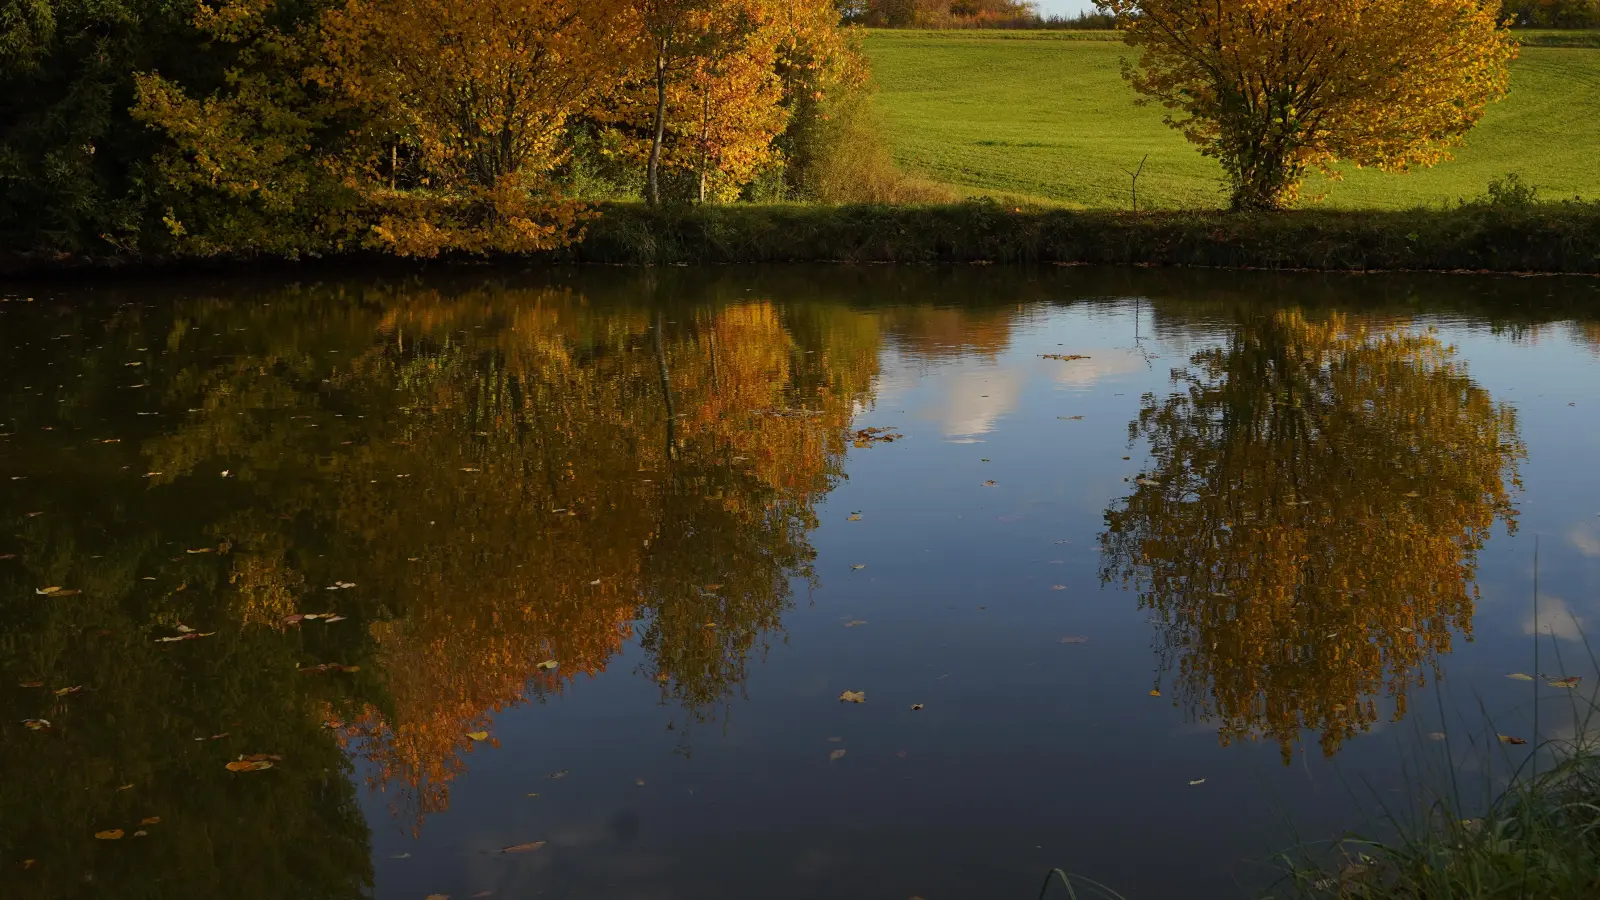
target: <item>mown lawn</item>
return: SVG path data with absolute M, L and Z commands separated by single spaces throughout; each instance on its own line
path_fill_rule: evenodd
M 878 85 L 877 103 L 897 159 L 910 172 L 954 186 L 961 192 L 1087 208 L 1129 208 L 1131 172 L 1150 154 L 1139 186 L 1140 208 L 1214 207 L 1223 203 L 1221 170 L 1162 122 L 1163 109 L 1139 105 L 1121 76 L 1121 59 L 1129 53 L 1113 33 L 872 31 L 865 40 Z M 1405 175 L 1346 168 L 1343 181 L 1314 180 L 1306 194 L 1326 194 L 1321 203 L 1337 208 L 1406 208 L 1480 196 L 1491 179 L 1514 171 L 1541 188 L 1541 198 L 1600 198 L 1600 46 L 1525 46 L 1514 67 L 1511 96 L 1490 110 L 1451 162 Z M 1528 43 L 1599 43 L 1591 33 L 1526 33 Z

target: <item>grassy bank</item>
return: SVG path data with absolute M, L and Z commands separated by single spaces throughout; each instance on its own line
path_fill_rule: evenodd
M 951 185 L 966 194 L 1000 196 L 1088 209 L 1129 209 L 1131 172 L 1149 154 L 1139 185 L 1141 206 L 1156 208 L 1214 208 L 1224 203 L 1222 170 L 1163 123 L 1160 106 L 1139 107 L 1121 75 L 1121 60 L 1130 54 L 1115 32 L 873 31 L 865 41 L 879 89 L 877 101 L 896 160 L 912 175 Z M 1511 96 L 1491 109 L 1450 163 L 1404 175 L 1348 168 L 1343 181 L 1312 180 L 1306 195 L 1325 195 L 1324 205 L 1334 208 L 1401 209 L 1477 196 L 1492 178 L 1518 171 L 1551 198 L 1600 196 L 1600 33 L 1576 31 L 1523 31 L 1523 55 L 1513 64 Z
M 561 260 L 632 265 L 705 264 L 827 260 L 870 263 L 1017 262 L 1332 270 L 1477 270 L 1600 274 L 1600 203 L 1541 204 L 1516 208 L 1470 206 L 1448 210 L 1368 211 L 1305 210 L 1279 214 L 1237 215 L 1214 212 L 1126 213 L 1017 208 L 985 201 L 917 207 L 731 206 L 655 211 L 636 206 L 612 206 L 592 225 L 582 243 L 560 254 Z

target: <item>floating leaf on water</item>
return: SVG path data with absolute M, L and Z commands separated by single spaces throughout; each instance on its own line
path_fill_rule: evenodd
M 1091 357 L 1085 355 L 1069 354 L 1040 354 L 1041 358 L 1060 361 L 1073 361 L 1090 359 Z
M 910 706 L 910 711 L 919 711 L 924 709 L 924 704 L 920 703 L 915 703 Z
M 1053 591 L 1059 591 L 1067 589 L 1065 585 L 1055 584 L 1057 585 L 1052 585 L 1050 589 Z
M 1073 416 L 1058 416 L 1058 420 L 1077 421 L 1083 420 L 1084 416 L 1082 415 L 1075 415 Z
M 513 845 L 502 848 L 500 852 L 505 853 L 517 853 L 530 852 L 542 848 L 547 843 L 544 841 L 536 841 Z
M 331 615 L 326 617 L 322 620 L 326 623 L 331 623 L 340 621 L 344 621 L 347 617 L 340 615 Z
M 130 783 L 118 787 L 116 790 L 118 792 L 131 789 L 134 787 L 134 784 Z
M 52 727 L 48 720 L 40 718 L 23 719 L 22 722 L 28 730 L 37 731 L 44 730 Z
M 1572 676 L 1564 678 L 1547 680 L 1547 684 L 1552 687 L 1563 688 L 1576 688 L 1581 681 L 1581 676 Z
M 94 833 L 94 838 L 102 840 L 117 840 L 124 837 L 124 831 L 119 828 L 105 830 Z
M 466 736 L 473 741 L 486 741 L 489 737 L 489 733 L 486 731 L 474 731 L 466 733 Z
M 18 682 L 18 686 L 24 688 L 35 688 L 42 687 L 45 683 L 41 680 L 30 680 L 28 681 L 24 681 Z
M 160 816 L 149 816 L 140 820 L 140 825 L 149 825 L 160 824 L 162 820 Z
M 857 514 L 852 514 L 847 517 L 847 521 L 861 521 L 862 517 L 859 513 L 855 513 Z
M 49 596 L 55 594 L 63 589 L 59 586 L 49 586 L 35 590 L 36 595 Z
M 406 859 L 411 857 L 411 853 L 407 852 L 405 853 L 397 854 L 389 856 L 392 859 Z
M 62 696 L 79 692 L 83 689 L 83 685 L 76 685 L 57 689 L 53 692 L 55 696 Z
M 722 583 L 705 584 L 704 589 L 707 591 L 715 591 L 719 590 L 723 587 Z
M 997 482 L 994 480 L 986 480 L 981 486 L 990 487 L 997 486 Z
M 1506 676 L 1507 677 L 1514 680 L 1525 681 L 1530 681 L 1534 680 L 1532 676 L 1522 673 L 1513 673 Z
M 852 620 L 846 623 L 844 627 L 850 628 L 858 626 L 868 624 L 865 620 Z
M 850 703 L 865 703 L 866 696 L 864 691 L 851 691 L 845 690 L 839 697 L 839 701 Z
M 846 755 L 847 751 L 841 748 L 839 749 L 835 749 L 830 752 L 829 757 L 830 762 L 836 761 Z
M 853 564 L 849 567 L 853 570 L 860 570 L 865 568 L 867 566 L 864 564 Z
M 1413 628 L 1401 626 L 1398 630 L 1402 633 L 1408 634 L 1413 633 Z
M 225 767 L 230 772 L 247 772 L 265 770 L 273 767 L 273 762 L 265 759 L 251 760 L 245 758 L 227 763 Z
M 478 468 L 472 467 L 462 467 L 461 470 L 463 472 L 472 473 L 476 473 L 482 471 Z
M 1139 478 L 1136 483 L 1144 486 L 1157 487 L 1161 487 L 1161 482 L 1150 478 Z
M 1200 785 L 1205 783 L 1206 779 L 1204 778 L 1197 779 L 1191 780 L 1187 783 L 1191 786 L 1195 786 Z
M 216 552 L 215 548 L 207 547 L 205 548 L 189 549 L 185 552 L 192 555 L 203 554 L 207 554 Z
M 1443 732 L 1430 732 L 1425 735 L 1429 740 L 1436 741 L 1443 741 L 1447 739 L 1447 735 Z
M 561 770 L 551 774 L 548 777 L 553 780 L 561 780 L 568 776 L 570 770 Z
M 1505 735 L 1498 735 L 1499 741 L 1505 744 L 1514 745 L 1523 745 L 1528 744 L 1526 740 L 1521 738 Z
M 1088 638 L 1086 637 L 1074 635 L 1070 635 L 1060 638 L 1059 643 L 1064 644 L 1083 644 L 1088 642 Z
M 527 793 L 526 796 L 530 798 L 537 798 L 541 795 L 536 792 L 532 793 Z
M 1149 692 L 1149 696 L 1159 697 L 1162 695 L 1158 689 L 1153 689 Z
M 550 670 L 558 667 L 558 660 L 551 659 L 540 662 L 536 665 L 536 668 L 542 670 Z

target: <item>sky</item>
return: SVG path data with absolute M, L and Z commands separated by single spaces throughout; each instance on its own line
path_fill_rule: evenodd
M 1092 5 L 1091 0 L 1035 0 L 1041 14 L 1048 15 L 1054 14 L 1063 15 L 1072 15 L 1089 10 Z

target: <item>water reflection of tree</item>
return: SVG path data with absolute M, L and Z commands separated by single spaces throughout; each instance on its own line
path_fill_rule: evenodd
M 1287 760 L 1302 728 L 1319 730 L 1325 754 L 1377 720 L 1376 698 L 1386 695 L 1403 717 L 1409 689 L 1422 684 L 1436 655 L 1450 650 L 1453 631 L 1471 634 L 1476 555 L 1497 517 L 1516 525 L 1509 497 L 1523 452 L 1513 411 L 1493 401 L 1435 336 L 1390 327 L 1372 330 L 1336 315 L 1316 323 L 1295 312 L 1247 316 L 1223 345 L 1197 353 L 1173 378 L 1176 389 L 1167 399 L 1147 396 L 1129 437 L 1148 439 L 1152 461 L 1129 496 L 1106 512 L 1102 578 L 1136 587 L 1158 630 L 1158 663 L 1191 716 L 1219 721 L 1222 740 L 1268 738 L 1278 741 Z
M 20 439 L 5 449 L 31 478 L 0 487 L 0 521 L 21 523 L 0 549 L 19 557 L 0 565 L 0 708 L 0 851 L 6 860 L 36 859 L 20 897 L 90 896 L 113 880 L 123 896 L 357 896 L 371 883 L 365 836 L 341 743 L 369 762 L 377 784 L 396 787 L 406 816 L 442 808 L 473 747 L 467 735 L 508 703 L 539 702 L 607 666 L 637 628 L 646 651 L 642 667 L 669 701 L 699 718 L 734 696 L 751 656 L 778 632 L 793 576 L 807 576 L 814 504 L 838 476 L 846 424 L 877 371 L 875 318 L 831 304 L 684 306 L 659 319 L 648 306 L 545 289 L 438 292 L 406 288 L 286 289 L 255 303 L 196 300 L 46 322 L 0 370 L 13 389 L 0 400 Z M 162 816 L 141 848 L 94 842 L 91 831 Z M 236 752 L 278 752 L 286 759 L 272 771 L 238 776 L 221 767 Z M 349 617 L 342 623 L 282 625 L 285 614 L 330 609 Z M 199 642 L 156 644 L 179 621 L 217 633 Z M 42 603 L 32 589 L 51 583 L 84 589 L 72 602 Z M 353 675 L 298 675 L 296 667 L 326 661 L 361 666 Z M 28 373 L 46 371 L 62 393 L 44 402 Z M 23 733 L 19 720 L 44 715 L 59 727 L 49 734 Z M 52 702 L 48 690 L 74 683 L 93 690 Z M 79 335 L 74 348 L 47 342 L 59 329 Z M 676 418 L 669 417 L 660 372 L 665 361 Z

